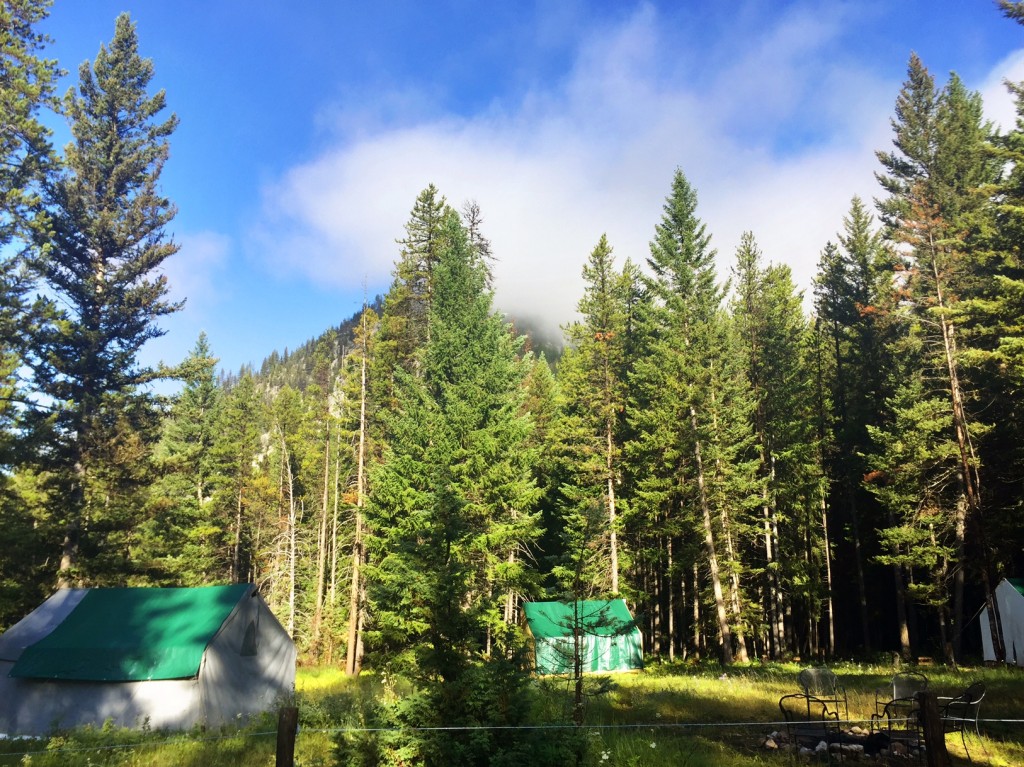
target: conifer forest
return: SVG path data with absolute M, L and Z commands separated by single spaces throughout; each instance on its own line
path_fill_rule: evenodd
M 556 345 L 535 343 L 533 329 L 498 311 L 493 303 L 492 250 L 484 209 L 449 199 L 426 178 L 394 247 L 393 283 L 357 313 L 292 351 L 253 350 L 268 355 L 258 370 L 217 371 L 217 350 L 201 335 L 189 357 L 172 366 L 146 367 L 140 349 L 162 333 L 161 319 L 178 310 L 160 266 L 175 256 L 174 203 L 160 192 L 177 121 L 126 14 L 65 96 L 56 94 L 58 67 L 36 27 L 48 10 L 45 0 L 4 0 L 0 12 L 0 280 L 0 628 L 14 624 L 58 586 L 256 583 L 308 663 L 383 670 L 455 684 L 488 658 L 512 658 L 522 642 L 521 607 L 525 600 L 623 597 L 637 616 L 649 661 L 930 656 L 951 663 L 980 654 L 978 614 L 1000 579 L 1024 573 L 1024 84 L 1009 84 L 1020 110 L 1016 128 L 999 133 L 984 119 L 981 98 L 954 74 L 939 76 L 911 54 L 902 88 L 892 94 L 891 143 L 877 147 L 877 197 L 851 200 L 830 241 L 822 242 L 811 294 L 748 231 L 733 254 L 719 254 L 685 168 L 665 168 L 664 206 L 650 212 L 650 250 L 623 254 L 599 230 L 578 261 L 584 287 Z M 57 148 L 42 119 L 45 112 L 66 118 L 71 143 Z M 157 394 L 154 381 L 179 381 L 176 395 Z M 1007 17 L 1024 17 L 1020 3 L 1003 2 Z

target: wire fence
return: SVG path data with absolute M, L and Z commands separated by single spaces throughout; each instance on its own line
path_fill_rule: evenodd
M 784 720 L 750 720 L 723 722 L 667 722 L 661 721 L 637 723 L 595 724 L 552 723 L 527 725 L 461 725 L 422 727 L 378 727 L 356 726 L 322 727 L 299 726 L 297 732 L 298 737 L 316 734 L 328 736 L 446 732 L 457 733 L 496 731 L 555 731 L 589 733 L 628 732 L 718 732 L 730 730 L 761 738 L 775 731 L 784 732 L 788 723 Z M 32 747 L 37 744 L 53 742 L 51 736 L 6 738 L 0 735 L 0 757 L 98 753 L 116 751 L 126 751 L 220 742 L 239 739 L 252 740 L 277 737 L 278 730 L 240 730 L 230 733 L 203 735 L 195 733 L 174 737 L 158 736 L 129 743 L 113 743 L 87 746 L 83 745 Z M 978 718 L 979 728 L 994 725 L 1024 725 L 1024 718 Z M 855 726 L 867 730 L 873 725 L 871 719 L 848 719 L 832 723 L 849 728 Z M 7 749 L 18 744 L 25 744 L 25 748 Z M 909 721 L 892 719 L 893 724 Z

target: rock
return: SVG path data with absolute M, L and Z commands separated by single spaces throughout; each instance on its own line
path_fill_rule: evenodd
M 855 725 L 850 728 L 850 733 L 856 735 L 864 735 L 868 733 L 865 730 L 858 726 Z
M 769 737 L 763 742 L 762 746 L 764 749 L 773 750 L 778 750 L 778 745 L 774 739 Z

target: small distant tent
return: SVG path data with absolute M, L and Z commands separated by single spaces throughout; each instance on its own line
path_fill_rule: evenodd
M 574 602 L 534 602 L 523 604 L 527 630 L 532 639 L 535 671 L 541 675 L 572 673 L 574 654 L 574 626 L 579 628 L 580 650 L 584 672 L 622 672 L 643 669 L 642 642 L 641 634 L 623 599 L 608 600 L 589 600 Z
M 1024 579 L 1013 578 L 1002 580 L 997 586 L 994 593 L 996 610 L 995 621 L 992 620 L 987 607 L 983 608 L 980 621 L 983 647 L 983 656 L 985 661 L 996 661 L 997 657 L 992 634 L 993 626 L 997 627 L 1002 637 L 1006 663 L 1024 667 Z
M 272 707 L 279 698 L 293 692 L 296 653 L 294 644 L 252 584 L 192 588 L 125 588 L 61 589 L 0 637 L 0 733 L 15 735 L 41 735 L 59 729 L 111 721 L 118 726 L 184 729 L 199 724 L 214 726 L 234 722 Z

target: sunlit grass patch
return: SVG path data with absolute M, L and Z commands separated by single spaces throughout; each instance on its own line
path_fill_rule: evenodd
M 792 754 L 763 749 L 764 737 L 779 726 L 778 698 L 796 690 L 800 664 L 753 663 L 724 668 L 714 664 L 653 666 L 643 673 L 586 678 L 585 722 L 579 752 L 586 767 L 625 765 L 630 767 L 774 765 L 784 767 L 794 764 Z M 128 767 L 224 767 L 231 765 L 274 765 L 277 713 L 271 712 L 243 727 L 163 733 L 105 727 L 85 728 L 34 741 L 0 741 L 0 765 L 91 767 L 121 765 Z M 407 680 L 367 673 L 353 680 L 334 667 L 301 667 L 295 688 L 301 726 L 296 745 L 296 762 L 303 767 L 332 767 L 340 763 L 339 732 L 378 724 L 380 708 L 403 700 L 413 689 Z M 970 733 L 966 743 L 977 767 L 1013 767 L 1024 762 L 1024 671 L 1005 668 L 931 666 L 921 669 L 928 675 L 931 688 L 943 695 L 955 693 L 980 678 L 989 688 L 982 705 L 982 738 Z M 572 726 L 573 687 L 569 679 L 532 679 L 535 722 L 553 727 L 542 736 L 551 741 L 569 742 L 577 733 Z M 851 720 L 867 720 L 874 710 L 874 689 L 886 687 L 897 668 L 887 664 L 831 663 L 847 691 Z M 958 734 L 946 738 L 953 765 L 969 765 Z

